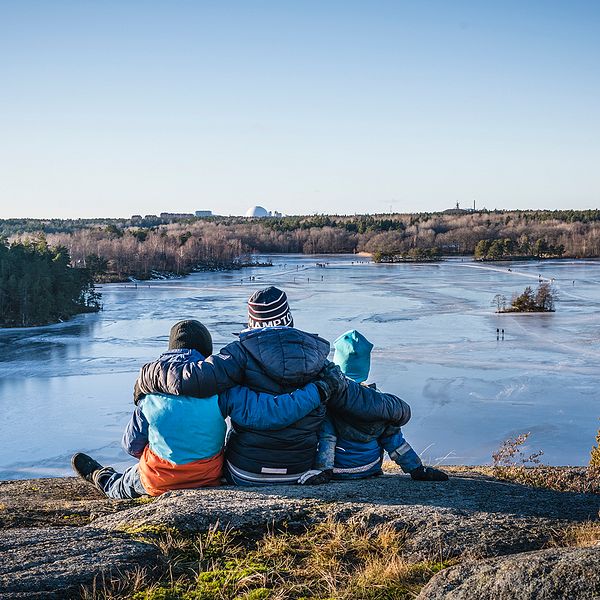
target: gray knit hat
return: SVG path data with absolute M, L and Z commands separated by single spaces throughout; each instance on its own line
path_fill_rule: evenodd
M 272 286 L 256 292 L 248 299 L 248 328 L 254 328 L 285 326 L 294 327 L 293 320 L 285 292 Z
M 196 350 L 206 357 L 210 356 L 213 350 L 212 339 L 210 332 L 203 324 L 196 320 L 184 320 L 174 324 L 170 331 L 169 344 L 169 350 L 182 349 L 189 349 Z

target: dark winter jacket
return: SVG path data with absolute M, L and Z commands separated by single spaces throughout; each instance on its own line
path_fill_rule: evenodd
M 236 385 L 243 385 L 255 390 L 275 394 L 289 392 L 315 379 L 328 361 L 329 343 L 315 334 L 310 334 L 290 327 L 276 327 L 243 331 L 238 340 L 227 345 L 218 353 L 203 361 L 183 364 L 156 362 L 144 365 L 136 386 L 136 395 L 157 392 L 170 394 L 202 397 L 220 393 Z M 318 431 L 325 412 L 322 406 L 289 427 L 276 431 L 264 431 L 246 428 L 233 423 L 235 431 L 228 442 L 227 453 L 232 463 L 244 470 L 259 473 L 274 469 L 286 469 L 288 473 L 300 473 L 311 468 L 317 445 Z M 402 400 L 390 394 L 384 394 L 349 381 L 348 391 L 340 397 L 329 399 L 329 408 L 349 423 L 359 422 L 361 427 L 369 428 L 369 423 L 394 420 L 403 425 L 410 417 L 410 408 Z

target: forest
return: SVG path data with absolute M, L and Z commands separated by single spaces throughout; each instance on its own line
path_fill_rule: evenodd
M 50 247 L 42 235 L 29 241 L 9 243 L 5 240 L 0 242 L 0 327 L 23 327 L 48 324 L 66 320 L 77 314 L 100 310 L 100 294 L 95 291 L 92 273 L 87 269 L 72 268 L 68 250 L 63 246 Z
M 239 268 L 253 253 L 293 253 L 318 254 L 366 252 L 390 262 L 405 258 L 416 260 L 449 255 L 472 255 L 486 259 L 509 259 L 515 255 L 548 258 L 557 256 L 583 258 L 600 256 L 600 210 L 528 211 L 479 211 L 451 210 L 440 213 L 365 215 L 319 215 L 270 218 L 220 217 L 162 219 L 151 215 L 134 219 L 50 220 L 17 219 L 0 221 L 0 234 L 12 241 L 24 241 L 44 232 L 49 245 L 67 248 L 73 266 L 89 269 L 96 281 L 122 281 L 129 277 L 152 278 L 157 272 L 184 275 L 195 269 Z

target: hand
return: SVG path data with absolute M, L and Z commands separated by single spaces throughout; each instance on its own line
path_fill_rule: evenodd
M 447 474 L 443 471 L 429 466 L 424 466 L 422 465 L 410 471 L 411 479 L 419 481 L 447 481 L 449 478 Z
M 298 483 L 302 485 L 317 485 L 329 483 L 331 481 L 333 474 L 333 470 L 331 469 L 322 470 L 312 469 L 302 474 L 298 480 Z
M 326 402 L 332 397 L 337 397 L 346 391 L 348 383 L 348 381 L 338 366 L 330 362 L 323 368 L 319 374 L 319 378 L 315 382 L 318 388 L 324 402 Z

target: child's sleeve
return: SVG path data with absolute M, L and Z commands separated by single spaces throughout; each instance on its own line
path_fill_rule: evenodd
M 148 442 L 148 422 L 142 411 L 141 406 L 137 405 L 125 429 L 122 440 L 122 446 L 127 453 L 136 458 L 140 458 Z
M 314 468 L 320 470 L 333 470 L 335 459 L 335 450 L 337 442 L 337 433 L 333 424 L 329 416 L 327 416 L 320 428 L 319 434 L 318 447 Z
M 288 394 L 274 395 L 255 391 L 243 386 L 237 386 L 224 391 L 219 396 L 219 407 L 224 418 L 231 417 L 232 422 L 241 426 L 258 430 L 272 430 L 281 429 L 289 426 L 321 406 L 321 399 L 318 388 L 313 382 L 304 387 Z
M 423 464 L 421 459 L 409 443 L 405 439 L 401 431 L 399 429 L 398 432 L 391 435 L 385 435 L 380 437 L 379 441 L 384 450 L 388 453 L 390 459 L 400 466 L 405 473 L 409 473 Z

